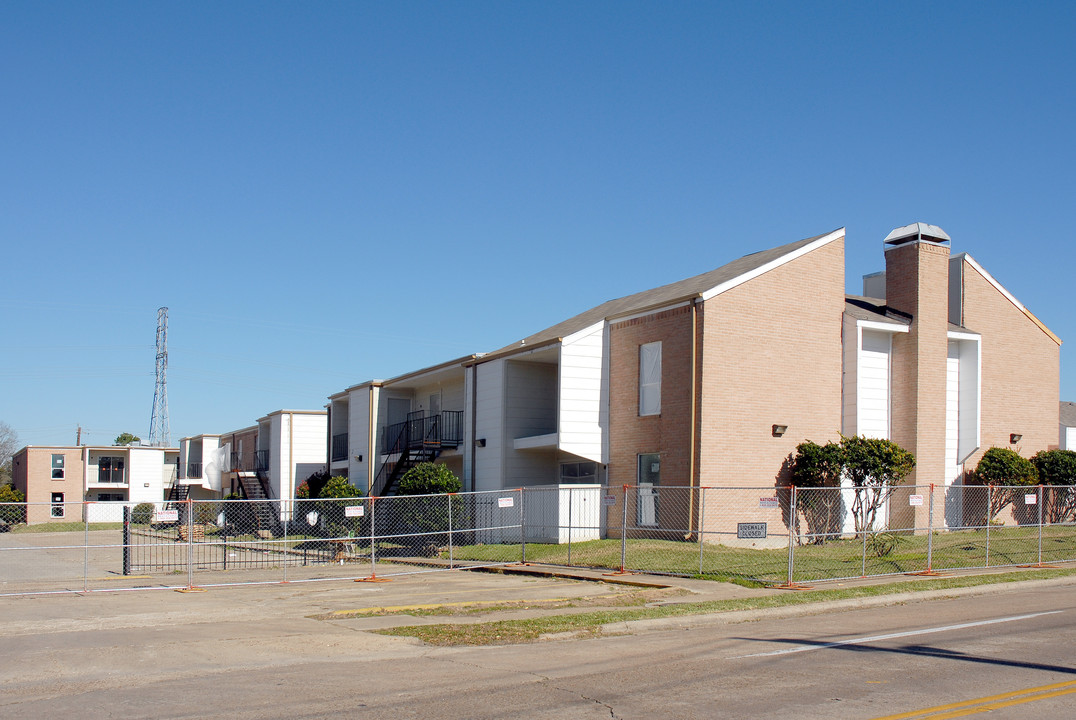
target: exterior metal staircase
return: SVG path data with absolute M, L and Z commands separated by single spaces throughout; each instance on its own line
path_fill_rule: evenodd
M 462 411 L 449 411 L 424 417 L 421 413 L 412 413 L 406 421 L 385 427 L 382 438 L 382 454 L 396 457 L 384 463 L 374 481 L 371 495 L 380 496 L 396 494 L 400 478 L 409 470 L 420 463 L 434 461 L 444 449 L 458 447 L 462 442 Z
M 259 471 L 256 477 L 240 473 L 239 480 L 244 498 L 255 502 L 251 503 L 256 527 L 248 529 L 257 534 L 267 533 L 275 534 L 280 525 L 279 508 L 266 491 L 268 479 L 263 471 Z

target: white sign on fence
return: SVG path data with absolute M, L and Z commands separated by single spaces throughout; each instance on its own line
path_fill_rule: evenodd
M 1029 493 L 1024 495 L 1024 501 L 1025 505 L 1037 505 L 1037 494 L 1033 493 Z
M 923 506 L 924 502 L 924 495 L 909 495 L 909 506 Z
M 364 517 L 364 506 L 360 505 L 354 505 L 345 507 L 345 517 Z
M 502 497 L 498 499 L 498 508 L 508 508 L 514 506 L 514 497 Z
M 177 509 L 173 509 L 169 510 L 157 510 L 154 514 L 154 523 L 174 522 L 178 522 L 179 518 L 179 514 Z
M 605 495 L 602 499 L 602 504 L 605 506 L 615 506 L 617 502 L 617 497 L 614 495 Z
M 737 523 L 737 539 L 763 539 L 767 537 L 767 523 Z
M 776 497 L 759 497 L 759 507 L 762 508 L 774 509 L 779 508 L 779 499 Z

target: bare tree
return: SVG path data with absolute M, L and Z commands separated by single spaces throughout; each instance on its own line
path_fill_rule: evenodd
M 11 482 L 11 470 L 12 456 L 19 448 L 19 439 L 15 429 L 5 422 L 0 421 L 0 484 L 7 484 Z

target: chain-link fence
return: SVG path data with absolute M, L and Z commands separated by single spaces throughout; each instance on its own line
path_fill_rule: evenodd
M 25 504 L 0 504 L 0 595 L 138 588 L 165 588 L 343 579 L 368 580 L 408 573 L 524 562 L 779 584 L 970 568 L 1043 564 L 1076 560 L 1076 487 L 900 486 L 893 488 L 679 487 L 640 484 L 619 486 L 567 485 L 441 495 L 299 500 L 193 500 L 177 503 L 68 503 L 32 510 Z M 26 525 L 26 517 L 40 516 L 48 511 L 54 522 Z

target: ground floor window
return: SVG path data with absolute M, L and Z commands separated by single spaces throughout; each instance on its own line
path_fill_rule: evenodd
M 659 502 L 658 487 L 660 483 L 660 453 L 644 453 L 638 455 L 637 494 L 637 523 L 641 526 L 658 526 Z
M 560 468 L 560 484 L 593 484 L 597 482 L 597 463 L 593 462 L 571 462 L 569 463 L 561 463 Z
M 65 510 L 64 509 L 64 493 L 56 492 L 51 493 L 51 516 L 55 518 L 60 518 L 64 517 Z
M 97 493 L 97 500 L 100 502 L 121 502 L 125 500 L 124 493 Z

